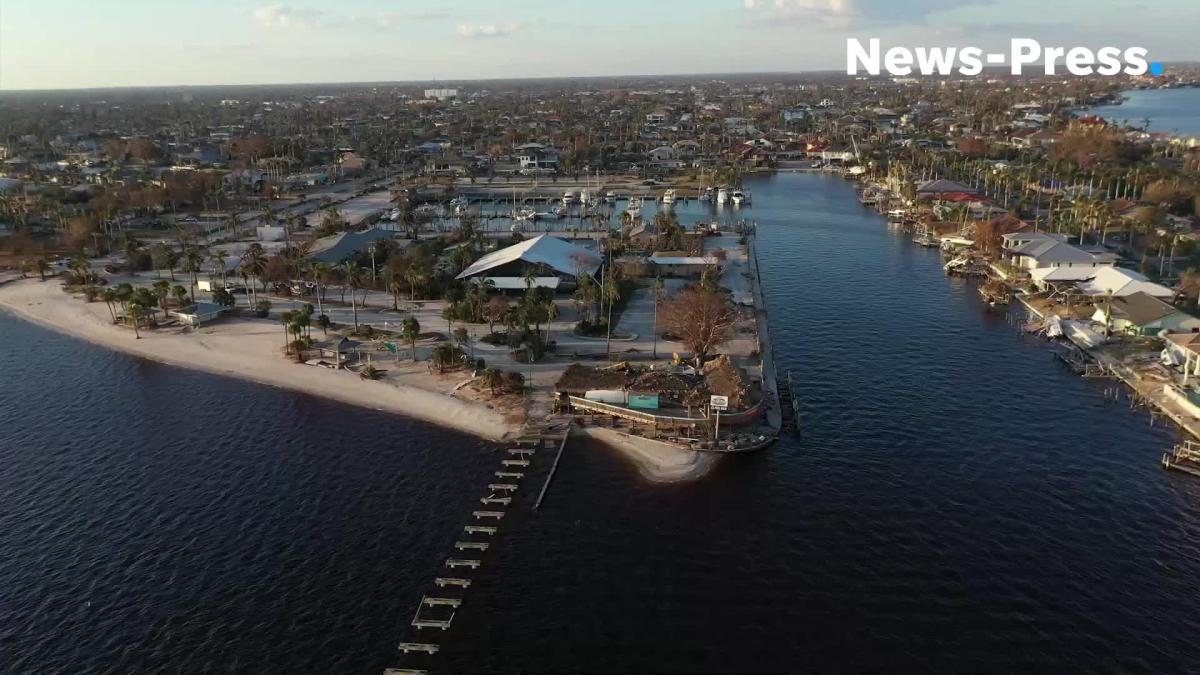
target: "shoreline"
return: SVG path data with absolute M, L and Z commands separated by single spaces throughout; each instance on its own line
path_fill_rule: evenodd
M 0 308 L 32 324 L 108 349 L 178 367 L 244 380 L 403 416 L 491 440 L 500 440 L 519 434 L 523 426 L 507 420 L 499 410 L 414 384 L 363 380 L 353 373 L 303 365 L 283 359 L 279 352 L 279 329 L 263 320 L 227 319 L 184 336 L 171 329 L 146 330 L 138 341 L 129 330 L 110 323 L 104 303 L 90 303 L 64 292 L 58 279 L 26 279 L 0 284 Z M 410 379 L 433 379 L 414 373 Z
M 683 449 L 670 444 L 608 428 L 577 425 L 572 433 L 592 439 L 613 450 L 636 468 L 641 476 L 651 483 L 666 484 L 689 482 L 705 477 L 717 464 L 720 456 L 715 454 Z

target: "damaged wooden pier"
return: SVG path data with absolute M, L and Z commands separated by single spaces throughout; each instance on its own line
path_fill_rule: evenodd
M 474 537 L 494 539 L 499 531 L 498 525 L 514 502 L 525 474 L 521 471 L 512 471 L 509 467 L 528 468 L 539 450 L 554 442 L 558 443 L 559 454 L 554 463 L 556 467 L 570 429 L 570 421 L 534 429 L 510 443 L 513 447 L 506 448 L 506 458 L 501 461 L 503 469 L 493 472 L 494 478 L 505 482 L 487 483 L 487 494 L 478 500 L 493 510 L 474 510 L 469 514 L 474 522 L 489 520 L 497 525 L 467 524 L 462 527 L 462 536 L 454 541 L 453 548 L 459 552 L 474 552 L 476 556 L 468 558 L 449 557 L 443 563 L 444 568 L 474 572 L 485 566 L 483 556 L 493 548 L 494 541 L 483 541 Z M 438 595 L 423 595 L 410 622 L 411 627 L 417 631 L 436 630 L 440 633 L 451 629 L 457 611 L 462 607 L 465 598 L 460 595 L 472 587 L 474 580 L 466 576 L 436 576 L 433 583 L 439 590 Z M 397 650 L 406 655 L 429 658 L 441 651 L 441 644 L 425 640 L 401 641 Z M 388 668 L 384 671 L 385 675 L 400 675 L 406 673 L 425 673 L 423 669 Z M 554 475 L 553 468 L 548 474 L 537 503 L 541 503 Z

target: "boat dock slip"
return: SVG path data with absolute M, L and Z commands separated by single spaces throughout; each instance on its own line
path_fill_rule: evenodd
M 463 588 L 468 588 L 471 584 L 471 580 L 467 579 L 439 577 L 435 579 L 435 584 L 439 587 L 455 586 Z
M 445 566 L 449 568 L 453 568 L 468 567 L 472 569 L 478 569 L 481 564 L 481 560 L 471 559 L 447 559 L 445 562 Z
M 518 486 L 514 484 L 493 483 L 488 485 L 488 489 L 495 491 L 514 491 L 518 489 Z
M 481 526 L 469 525 L 464 527 L 464 532 L 468 534 L 482 534 L 493 535 L 497 532 L 497 528 L 489 526 Z
M 424 596 L 422 599 L 422 604 L 432 607 L 445 606 L 456 608 L 461 607 L 461 599 L 443 598 Z
M 430 654 L 436 654 L 439 650 L 439 646 L 435 644 L 421 643 L 402 642 L 398 645 L 398 649 L 406 654 L 413 651 L 424 652 Z
M 502 461 L 503 466 L 513 466 L 526 467 L 530 466 L 530 461 L 523 459 L 507 459 Z
M 513 455 L 528 456 L 532 456 L 536 454 L 536 450 L 528 448 L 508 448 L 508 453 Z
M 499 519 L 504 517 L 504 513 L 499 511 L 473 511 L 473 516 L 477 519 L 486 518 L 490 518 Z
M 503 505 L 508 506 L 511 502 L 511 497 L 502 497 L 489 496 L 480 499 L 480 502 L 485 505 Z
M 489 548 L 489 544 L 485 542 L 455 542 L 455 548 L 460 551 L 467 550 L 472 550 L 485 551 Z
M 521 472 L 497 471 L 493 473 L 497 478 L 510 479 L 520 479 L 525 475 Z

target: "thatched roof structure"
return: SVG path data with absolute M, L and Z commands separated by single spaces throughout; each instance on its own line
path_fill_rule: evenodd
M 577 396 L 583 396 L 588 390 L 624 390 L 630 382 L 630 374 L 623 370 L 601 369 L 584 366 L 576 362 L 567 367 L 555 385 L 556 391 L 565 392 Z
M 736 410 L 743 409 L 749 406 L 752 402 L 749 382 L 741 368 L 737 367 L 727 355 L 721 355 L 705 364 L 703 370 L 707 389 L 714 395 L 728 396 L 731 409 Z

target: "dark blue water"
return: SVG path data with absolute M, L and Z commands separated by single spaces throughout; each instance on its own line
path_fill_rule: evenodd
M 1200 107 L 1200 88 L 1133 90 L 1124 93 L 1129 99 L 1118 105 L 1100 106 L 1089 111 L 1111 121 L 1117 122 L 1126 121 L 1135 126 L 1141 127 L 1147 117 L 1150 121 L 1149 129 L 1185 136 L 1193 136 L 1200 135 L 1200 116 L 1196 115 Z
M 766 453 L 728 461 L 702 482 L 680 486 L 648 486 L 619 458 L 585 443 L 570 446 L 543 510 L 520 509 L 509 519 L 449 633 L 432 636 L 445 650 L 433 659 L 395 653 L 417 600 L 435 574 L 498 457 L 476 441 L 390 416 L 122 357 L 0 317 L 0 672 L 377 672 L 391 664 L 461 671 L 698 670 L 1187 671 L 1199 661 L 1196 577 L 1200 576 L 1200 482 L 1160 470 L 1157 459 L 1175 436 L 1122 404 L 1106 403 L 1102 385 L 1071 376 L 1057 366 L 1042 343 L 1020 336 L 1005 316 L 984 311 L 970 287 L 943 277 L 936 253 L 916 247 L 858 206 L 849 184 L 823 176 L 782 175 L 750 183 L 756 205 L 741 214 L 760 223 L 760 256 L 780 365 L 793 371 L 804 412 L 805 437 L 783 440 Z

